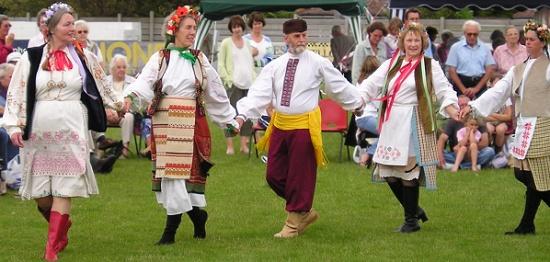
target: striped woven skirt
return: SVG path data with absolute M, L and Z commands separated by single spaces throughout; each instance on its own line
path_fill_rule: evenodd
M 195 98 L 171 97 L 165 97 L 161 99 L 156 112 L 152 117 L 153 139 L 154 137 L 155 151 L 153 158 L 155 165 L 155 177 L 160 178 L 185 179 L 190 178 L 193 159 L 195 122 L 196 102 Z

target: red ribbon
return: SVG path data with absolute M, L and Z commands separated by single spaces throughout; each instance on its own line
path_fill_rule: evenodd
M 422 55 L 420 58 L 415 61 L 410 61 L 404 66 L 399 69 L 400 74 L 394 83 L 391 94 L 374 100 L 384 101 L 388 100 L 388 103 L 384 115 L 380 117 L 378 126 L 380 131 L 381 131 L 383 123 L 388 120 L 392 109 L 395 98 L 401 87 L 401 85 L 408 76 L 417 68 L 420 63 L 420 59 L 423 59 Z M 386 81 L 390 81 L 389 79 Z M 402 61 L 405 62 L 405 60 Z
M 64 51 L 58 50 L 54 50 L 56 51 L 51 52 L 49 56 L 49 64 L 48 62 L 51 71 L 52 67 L 52 64 L 55 71 L 63 71 L 67 69 L 71 69 L 73 68 L 73 64 L 72 63 L 69 59 Z

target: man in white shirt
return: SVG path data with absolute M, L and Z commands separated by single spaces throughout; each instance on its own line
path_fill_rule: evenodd
M 258 118 L 268 105 L 273 104 L 275 111 L 265 136 L 257 145 L 260 150 L 269 148 L 266 179 L 275 193 L 286 200 L 286 209 L 288 217 L 282 230 L 273 236 L 279 238 L 290 238 L 302 233 L 308 225 L 314 222 L 319 216 L 312 206 L 315 187 L 317 166 L 326 164 L 321 137 L 321 114 L 318 105 L 320 84 L 324 82 L 326 92 L 330 94 L 347 110 L 362 108 L 364 103 L 356 87 L 350 84 L 328 59 L 306 49 L 307 41 L 307 23 L 300 19 L 290 19 L 283 24 L 284 40 L 288 47 L 288 52 L 266 65 L 249 90 L 247 97 L 242 98 L 237 104 L 238 115 L 237 120 L 241 126 L 247 118 Z

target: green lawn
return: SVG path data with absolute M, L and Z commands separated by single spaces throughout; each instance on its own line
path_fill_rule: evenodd
M 392 232 L 402 221 L 402 210 L 386 185 L 371 183 L 366 171 L 348 161 L 338 162 L 338 135 L 325 135 L 325 146 L 330 162 L 328 168 L 319 172 L 314 205 L 322 217 L 299 238 L 287 240 L 274 239 L 272 235 L 280 230 L 285 217 L 284 204 L 267 186 L 264 178 L 265 166 L 253 156 L 250 160 L 245 155 L 226 156 L 222 133 L 213 126 L 214 132 L 214 166 L 207 189 L 208 211 L 210 216 L 207 226 L 207 238 L 203 240 L 192 239 L 192 226 L 188 218 L 184 218 L 177 235 L 175 245 L 158 247 L 154 245 L 160 236 L 164 227 L 165 211 L 158 205 L 150 188 L 150 162 L 134 157 L 118 161 L 113 172 L 108 175 L 97 175 L 101 194 L 90 199 L 74 199 L 72 215 L 73 226 L 70 232 L 70 245 L 60 256 L 61 261 L 222 261 L 296 260 L 301 261 L 426 261 L 548 261 L 550 257 L 550 209 L 542 203 L 536 220 L 537 236 L 517 237 L 504 236 L 503 232 L 516 227 L 523 209 L 523 186 L 513 178 L 512 170 L 485 170 L 478 175 L 465 171 L 454 174 L 441 171 L 438 180 L 439 190 L 432 192 L 421 190 L 421 204 L 431 218 L 418 233 L 406 235 Z M 47 224 L 36 210 L 34 202 L 19 200 L 11 193 L 0 198 L 0 246 L 0 261 L 39 261 L 43 253 L 47 231 Z

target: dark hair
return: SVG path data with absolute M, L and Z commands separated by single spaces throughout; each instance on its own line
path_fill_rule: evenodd
M 382 22 L 377 21 L 370 24 L 367 29 L 367 32 L 369 35 L 376 30 L 381 30 L 384 36 L 386 36 L 388 32 L 385 26 Z
M 420 10 L 419 10 L 415 8 L 410 8 L 408 9 L 407 9 L 404 15 L 404 20 L 408 20 L 408 17 L 410 13 L 418 13 L 420 18 L 421 14 Z
M 343 35 L 342 30 L 340 25 L 334 25 L 331 30 L 331 34 L 334 38 L 335 37 Z
M 244 32 L 246 28 L 246 27 L 245 23 L 241 16 L 237 15 L 233 15 L 235 16 L 231 16 L 228 24 L 228 28 L 231 33 L 232 33 L 232 28 L 236 26 L 240 26 L 241 27 Z
M 427 26 L 429 27 L 426 27 L 426 31 L 431 41 L 434 42 L 437 36 L 438 32 L 439 31 L 435 28 L 431 26 Z
M 263 27 L 264 25 L 265 27 L 266 23 L 263 14 L 263 13 L 255 11 L 248 16 L 248 22 L 247 24 L 250 29 L 252 29 L 254 21 L 255 22 L 261 22 Z
M 504 38 L 504 35 L 502 31 L 497 29 L 493 31 L 490 36 L 490 39 L 493 41 L 499 38 Z
M 498 46 L 499 46 L 506 43 L 504 35 L 502 31 L 497 29 L 498 30 L 495 30 L 491 33 L 490 38 L 492 43 L 492 47 L 494 51 Z
M 444 31 L 441 35 L 441 39 L 443 42 L 447 42 L 448 41 L 455 36 L 453 34 L 451 31 Z

